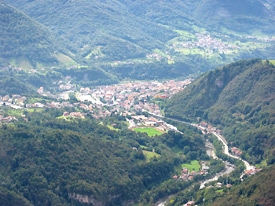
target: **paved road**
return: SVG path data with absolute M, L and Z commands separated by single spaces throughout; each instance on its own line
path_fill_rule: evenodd
M 215 132 L 212 133 L 223 143 L 224 147 L 223 146 L 224 150 L 224 153 L 229 156 L 233 158 L 238 159 L 244 162 L 245 166 L 246 166 L 246 170 L 250 170 L 255 169 L 255 167 L 251 165 L 245 160 L 244 160 L 241 158 L 237 156 L 235 156 L 229 153 L 229 148 L 226 142 L 225 142 L 223 137 Z
M 246 170 L 250 170 L 255 169 L 255 166 L 250 165 L 246 160 L 244 160 L 237 156 L 235 156 L 229 153 L 229 149 L 228 144 L 224 137 L 221 135 L 215 132 L 213 132 L 213 136 L 214 135 L 223 143 L 224 147 L 224 153 L 229 156 L 233 158 L 238 159 L 244 162 L 245 166 L 246 166 Z M 171 118 L 166 118 L 177 122 L 179 122 L 193 126 L 197 127 L 198 129 L 205 130 L 206 128 L 199 125 L 193 124 L 188 122 L 175 119 Z
M 222 142 L 224 146 L 224 154 L 225 154 L 233 158 L 238 159 L 244 162 L 247 171 L 248 170 L 255 169 L 255 167 L 251 165 L 245 160 L 244 160 L 237 156 L 231 154 L 229 151 L 228 143 L 227 142 L 223 136 L 215 132 L 211 133 L 216 136 L 218 139 L 218 140 Z M 200 188 L 200 189 L 204 188 L 207 183 L 218 180 L 219 177 L 230 173 L 234 170 L 234 165 L 224 161 L 224 162 L 226 165 L 225 170 L 220 173 L 216 174 L 214 178 L 208 179 L 201 183 Z M 208 129 L 199 125 L 190 123 L 188 122 L 166 117 L 168 119 L 174 121 L 179 122 L 193 126 L 203 131 Z M 158 206 L 164 206 L 166 202 L 171 196 L 169 196 L 166 200 L 156 204 Z M 164 117 L 152 114 L 153 115 L 160 118 L 164 118 Z M 241 179 L 243 175 L 244 174 L 242 174 Z

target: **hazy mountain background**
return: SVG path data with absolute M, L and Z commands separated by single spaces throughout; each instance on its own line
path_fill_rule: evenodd
M 37 0 L 30 1 L 26 0 L 2 0 L 28 15 L 33 20 L 39 22 L 34 29 L 47 30 L 47 35 L 40 39 L 39 45 L 53 45 L 46 48 L 55 55 L 48 55 L 36 51 L 35 46 L 29 52 L 36 53 L 36 56 L 28 55 L 29 60 L 35 62 L 38 56 L 52 66 L 60 62 L 66 67 L 74 63 L 93 66 L 97 65 L 121 79 L 129 78 L 136 79 L 144 79 L 167 78 L 166 73 L 172 74 L 168 78 L 179 77 L 206 71 L 214 67 L 240 59 L 257 57 L 270 59 L 275 58 L 273 53 L 274 43 L 271 39 L 275 31 L 274 8 L 272 1 L 257 0 L 233 1 L 217 1 L 200 0 L 184 1 L 180 0 L 170 1 L 165 0 L 157 1 L 127 1 L 123 0 L 87 1 L 63 0 L 59 1 Z M 201 39 L 194 34 L 204 34 L 203 38 L 210 34 L 213 40 L 228 45 L 236 46 L 228 51 L 224 48 L 218 49 L 214 44 L 209 47 L 194 45 Z M 20 38 L 30 35 L 27 29 L 21 30 L 15 24 L 9 33 L 20 33 Z M 18 63 L 18 56 L 13 61 L 5 56 L 2 62 L 19 66 L 25 66 Z M 10 54 L 16 53 L 12 48 L 8 48 L 4 51 Z M 181 46 L 187 43 L 194 46 Z M 3 39 L 8 36 L 2 32 Z M 146 72 L 152 70 L 152 76 Z M 6 42 L 14 40 L 10 37 Z M 27 24 L 32 28 L 34 24 Z M 158 72 L 159 67 L 164 69 Z M 11 45 L 9 42 L 4 45 Z

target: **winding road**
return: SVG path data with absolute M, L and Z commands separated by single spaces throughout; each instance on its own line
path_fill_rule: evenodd
M 245 160 L 237 156 L 233 155 L 229 152 L 229 149 L 228 144 L 224 137 L 216 132 L 212 132 L 212 134 L 218 138 L 218 140 L 222 142 L 223 146 L 223 150 L 224 154 L 228 155 L 228 156 L 233 158 L 238 159 L 244 162 L 246 169 L 247 170 L 251 170 L 255 169 L 255 167 L 251 165 Z M 224 161 L 225 165 L 225 170 L 215 175 L 215 177 L 208 179 L 201 183 L 200 188 L 200 189 L 204 188 L 207 183 L 218 180 L 218 178 L 226 174 L 228 174 L 235 170 L 235 166 L 231 164 L 228 162 Z M 201 131 L 205 131 L 207 128 L 200 126 L 202 125 L 193 124 L 188 122 L 175 119 L 169 117 L 165 117 L 165 118 L 170 120 L 186 124 L 193 126 L 201 130 Z M 171 195 L 164 201 L 159 202 L 155 205 L 158 206 L 164 206 L 166 202 L 172 195 Z M 211 154 L 214 159 L 216 156 L 215 152 L 211 150 Z M 161 118 L 163 119 L 164 117 L 162 116 L 151 114 L 152 115 L 156 117 Z M 244 172 L 241 176 L 241 180 L 242 179 Z
M 245 160 L 237 156 L 233 155 L 229 152 L 229 149 L 228 144 L 224 137 L 216 132 L 212 132 L 212 134 L 216 136 L 220 142 L 221 141 L 223 144 L 224 154 L 225 154 L 233 158 L 238 159 L 244 162 L 246 169 L 247 170 L 251 170 L 255 169 L 255 167 L 251 165 Z M 166 118 L 171 120 L 174 121 L 179 122 L 190 125 L 196 127 L 201 130 L 203 131 L 207 129 L 207 128 L 204 127 L 199 125 L 190 123 L 188 122 L 166 117 Z

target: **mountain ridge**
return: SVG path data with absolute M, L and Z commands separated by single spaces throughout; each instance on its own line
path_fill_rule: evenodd
M 268 62 L 264 63 L 259 59 L 252 59 L 254 60 L 241 61 L 233 63 L 206 73 L 194 82 L 182 92 L 169 99 L 166 106 L 166 115 L 183 119 L 193 119 L 191 120 L 201 119 L 212 123 L 218 127 L 223 128 L 224 135 L 231 146 L 240 147 L 243 151 L 243 158 L 247 159 L 251 162 L 257 164 L 266 159 L 271 165 L 274 161 L 274 134 L 272 134 L 275 120 L 275 107 L 274 90 L 275 84 L 274 80 L 275 70 L 273 65 Z
M 53 36 L 41 25 L 37 22 L 31 19 L 20 11 L 8 5 L 1 1 L 0 5 L 1 13 L 1 21 L 0 19 L 1 33 L 0 37 L 1 39 L 1 46 L 0 51 L 1 55 L 1 59 L 4 65 L 13 64 L 11 65 L 19 66 L 25 63 L 29 68 L 36 67 L 43 65 L 57 65 L 62 62 L 57 57 L 61 55 L 66 57 L 66 50 L 59 46 L 55 41 Z M 71 58 L 67 56 L 68 60 Z
M 260 35 L 264 35 L 268 27 L 272 32 L 274 29 L 269 15 L 265 15 L 259 20 L 257 14 L 249 18 L 250 7 L 246 8 L 243 16 L 234 20 L 226 19 L 212 19 L 209 25 L 204 22 L 202 15 L 211 12 L 224 3 L 217 1 L 209 4 L 211 8 L 205 7 L 208 1 L 202 1 L 194 0 L 187 2 L 180 0 L 171 1 L 163 0 L 157 3 L 151 0 L 143 1 L 107 0 L 103 2 L 91 1 L 57 1 L 53 3 L 48 0 L 45 1 L 39 0 L 30 1 L 26 0 L 10 0 L 6 2 L 21 10 L 37 21 L 44 25 L 56 35 L 63 39 L 66 45 L 75 56 L 79 63 L 90 65 L 100 63 L 107 63 L 109 68 L 113 67 L 109 65 L 117 61 L 123 61 L 123 63 L 141 64 L 146 63 L 160 63 L 147 57 L 147 55 L 154 54 L 160 55 L 160 61 L 167 61 L 167 65 L 174 62 L 186 62 L 193 61 L 199 69 L 196 70 L 203 70 L 200 64 L 196 64 L 196 61 L 203 61 L 205 65 L 211 64 L 217 66 L 225 62 L 229 63 L 238 59 L 257 57 L 262 58 L 266 58 L 273 55 L 268 52 L 269 48 L 262 49 L 262 45 L 258 44 L 256 49 L 249 43 L 250 47 L 242 51 L 233 51 L 225 54 L 221 52 L 209 58 L 205 48 L 200 48 L 192 54 L 192 51 L 187 52 L 185 47 L 174 51 L 172 45 L 179 40 L 188 40 L 194 42 L 194 33 L 201 33 L 206 30 L 212 31 L 223 40 L 227 40 L 220 34 L 228 35 L 238 41 L 249 41 L 244 37 L 258 32 Z M 260 10 L 265 8 L 260 1 L 245 0 L 253 8 Z M 244 28 L 239 34 L 223 25 L 226 23 L 231 26 L 237 24 L 236 28 Z M 238 10 L 238 7 L 233 6 L 234 10 Z M 232 2 L 226 6 L 232 6 Z M 262 7 L 256 7 L 259 3 Z M 263 23 L 258 26 L 259 21 Z M 245 43 L 241 47 L 246 47 Z M 246 5 L 243 2 L 241 6 Z

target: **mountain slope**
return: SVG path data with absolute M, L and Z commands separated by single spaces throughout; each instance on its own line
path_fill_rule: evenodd
M 167 0 L 154 1 L 154 0 L 141 1 L 125 0 L 118 0 L 126 5 L 130 12 L 137 16 L 156 23 L 169 26 L 173 28 L 181 29 L 189 31 L 194 31 L 193 26 L 199 23 L 199 21 L 196 22 L 192 17 L 192 8 L 191 6 L 194 2 L 178 0 L 171 1 Z
M 65 46 L 69 48 L 79 63 L 90 66 L 96 64 L 114 75 L 123 78 L 145 79 L 166 78 L 165 73 L 172 73 L 171 78 L 202 72 L 214 67 L 241 59 L 254 58 L 273 59 L 274 40 L 272 35 L 274 31 L 274 20 L 271 14 L 272 9 L 264 3 L 254 0 L 245 0 L 244 3 L 237 1 L 223 1 L 193 0 L 189 1 L 177 0 L 170 1 L 166 0 L 155 1 L 149 0 L 145 1 L 137 0 L 113 0 L 99 1 L 93 0 L 89 1 L 65 0 L 58 1 L 42 0 L 3 0 L 22 11 L 49 29 L 57 36 L 63 40 Z M 223 8 L 230 13 L 231 17 L 213 16 L 212 12 L 219 8 Z M 123 75 L 125 69 L 127 74 Z M 59 56 L 60 60 L 65 59 Z M 158 68 L 162 69 L 158 73 Z
M 78 119 L 72 119 L 68 121 L 57 119 L 56 116 L 62 115 L 64 110 L 55 110 L 47 109 L 47 112 L 24 112 L 29 122 L 21 121 L 23 119 L 18 116 L 18 122 L 11 125 L 4 125 L 0 129 L 0 195 L 0 206 L 6 199 L 10 198 L 12 204 L 18 202 L 18 205 L 54 205 L 59 206 L 64 205 L 96 205 L 100 206 L 115 205 L 122 205 L 136 201 L 144 191 L 153 187 L 170 178 L 175 166 L 180 163 L 173 158 L 168 158 L 163 152 L 160 158 L 155 161 L 146 161 L 141 150 L 137 151 L 133 149 L 133 145 L 139 144 L 131 138 L 143 139 L 143 134 L 139 134 L 129 131 L 116 132 L 105 127 L 88 118 L 84 120 Z M 197 143 L 189 141 L 193 145 L 197 148 Z
M 243 156 L 247 159 L 254 163 L 258 163 L 263 159 L 267 158 L 270 164 L 274 162 L 274 143 L 275 101 L 275 80 L 275 71 L 274 66 L 268 63 L 263 63 L 258 59 L 252 60 L 240 61 L 209 72 L 205 74 L 182 92 L 172 98 L 168 101 L 166 109 L 166 115 L 178 118 L 188 118 L 195 119 L 196 116 L 223 128 L 224 135 L 231 144 L 240 148 L 244 151 Z
M 261 172 L 251 177 L 243 182 L 237 186 L 233 186 L 227 194 L 221 198 L 216 199 L 213 203 L 209 204 L 210 205 L 220 206 L 239 205 L 251 205 L 249 206 L 260 205 L 271 206 L 275 204 L 274 190 L 275 188 L 275 166 L 273 165 L 272 167 L 268 168 Z
M 174 37 L 175 33 L 162 26 L 130 14 L 126 6 L 117 1 L 109 0 L 100 2 L 95 0 L 91 1 L 57 1 L 53 2 L 49 0 L 24 1 L 11 0 L 9 3 L 20 9 L 36 20 L 48 27 L 57 34 L 71 42 L 73 47 L 77 52 L 81 52 L 82 57 L 88 56 L 98 47 L 103 54 L 100 58 L 111 60 L 120 60 L 145 56 L 149 49 L 162 47 L 163 43 Z
M 195 12 L 195 19 L 201 19 L 201 22 L 213 28 L 221 29 L 223 27 L 227 28 L 227 29 L 239 32 L 248 33 L 254 30 L 260 30 L 263 32 L 274 33 L 275 28 L 274 25 L 275 20 L 273 14 L 261 1 L 257 0 L 244 0 L 240 1 L 236 0 L 204 0 L 198 3 Z
M 11 64 L 15 66 L 19 66 L 23 65 L 30 68 L 34 66 L 35 67 L 40 64 L 45 65 L 55 65 L 62 62 L 58 60 L 60 56 L 65 57 L 67 56 L 62 53 L 63 52 L 56 43 L 51 35 L 43 26 L 29 18 L 29 17 L 10 6 L 0 1 L 0 26 L 1 30 L 0 39 L 1 44 L 0 51 L 0 58 L 3 65 Z M 68 56 L 67 58 L 72 61 Z

